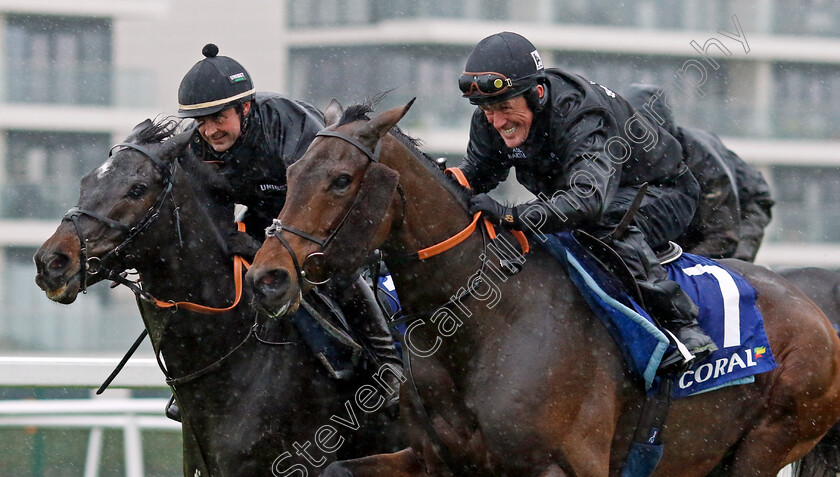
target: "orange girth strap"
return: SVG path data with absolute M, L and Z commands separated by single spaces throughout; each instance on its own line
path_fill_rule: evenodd
M 463 230 L 454 236 L 442 242 L 418 251 L 417 256 L 421 260 L 437 255 L 454 247 L 464 241 L 467 237 L 473 233 L 481 215 L 481 212 L 474 214 L 472 222 Z M 462 171 L 458 168 L 447 168 L 445 172 L 451 174 L 465 188 L 470 189 L 469 183 Z M 523 253 L 529 253 L 529 245 L 524 233 L 520 231 L 512 230 L 512 233 L 519 243 Z M 497 235 L 494 226 L 486 219 L 484 219 L 485 226 L 491 239 L 496 239 Z
M 154 300 L 155 305 L 161 308 L 170 308 L 174 307 L 205 314 L 220 314 L 234 309 L 239 303 L 242 295 L 243 287 L 242 281 L 243 279 L 243 266 L 246 270 L 250 265 L 246 260 L 239 256 L 235 256 L 233 269 L 235 290 L 235 299 L 233 304 L 225 308 L 215 308 L 201 305 L 189 302 L 164 302 L 157 299 Z M 237 222 L 238 231 L 245 232 L 245 225 L 241 222 Z

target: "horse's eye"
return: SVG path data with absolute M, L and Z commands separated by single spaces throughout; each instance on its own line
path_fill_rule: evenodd
M 352 177 L 348 174 L 342 174 L 332 181 L 332 189 L 342 190 L 347 188 L 352 182 Z
M 128 191 L 127 196 L 131 198 L 137 199 L 142 197 L 146 193 L 148 186 L 144 184 L 136 184 Z

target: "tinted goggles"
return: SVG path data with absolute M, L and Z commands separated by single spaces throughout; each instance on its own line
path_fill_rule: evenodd
M 459 87 L 465 97 L 475 94 L 487 96 L 496 95 L 502 93 L 515 85 L 514 81 L 502 74 L 494 72 L 480 72 L 476 73 L 470 72 L 463 72 L 459 79 Z

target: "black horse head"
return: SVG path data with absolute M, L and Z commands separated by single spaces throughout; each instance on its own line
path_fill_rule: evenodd
M 170 245 L 184 246 L 184 234 L 197 228 L 182 221 L 182 217 L 206 220 L 213 224 L 224 224 L 231 227 L 232 206 L 228 185 L 211 168 L 187 153 L 191 131 L 177 132 L 180 124 L 177 120 L 166 119 L 155 122 L 147 120 L 137 125 L 123 142 L 115 146 L 105 162 L 82 179 L 78 204 L 68 212 L 56 233 L 36 252 L 35 261 L 38 271 L 36 282 L 52 300 L 69 304 L 89 285 L 129 268 L 148 269 L 165 256 L 179 254 Z M 182 207 L 191 207 L 202 210 L 186 211 Z M 187 187 L 174 187 L 181 182 Z M 60 233 L 69 230 L 74 233 Z

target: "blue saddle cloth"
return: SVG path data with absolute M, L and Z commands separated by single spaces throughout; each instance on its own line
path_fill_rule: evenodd
M 393 280 L 390 274 L 378 277 L 377 286 L 377 291 L 381 302 L 386 308 L 387 315 L 386 320 L 389 324 L 389 328 L 395 336 L 394 344 L 398 354 L 402 359 L 403 355 L 402 344 L 402 339 L 407 328 L 406 323 L 390 324 L 391 320 L 401 311 L 401 305 L 395 287 Z
M 777 365 L 769 346 L 760 313 L 755 305 L 756 291 L 742 276 L 705 257 L 683 254 L 680 258 L 665 266 L 671 278 L 678 282 L 700 308 L 698 322 L 720 349 L 694 365 L 677 379 L 673 398 L 678 398 L 712 390 L 720 387 L 753 382 L 755 375 L 774 369 Z M 548 235 L 544 244 L 550 253 L 567 266 L 571 278 L 595 313 L 603 321 L 624 354 L 632 371 L 644 379 L 646 389 L 651 392 L 659 364 L 671 345 L 663 332 L 659 330 L 650 317 L 624 290 L 619 281 L 603 269 L 577 242 L 569 233 Z
M 362 348 L 345 329 L 344 318 L 340 310 L 336 306 L 319 295 L 311 293 L 301 302 L 301 306 L 291 319 L 310 349 L 332 377 L 336 379 L 347 380 L 353 377 L 355 369 L 358 364 L 362 354 Z M 320 300 L 321 307 L 315 304 Z

